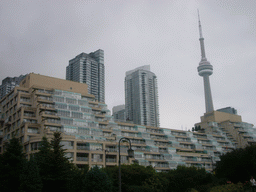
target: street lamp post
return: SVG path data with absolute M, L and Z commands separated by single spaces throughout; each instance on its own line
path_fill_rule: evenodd
M 132 150 L 131 146 L 131 142 L 129 138 L 124 137 L 120 139 L 119 142 L 119 192 L 121 192 L 121 159 L 120 150 L 121 152 L 120 148 L 120 144 L 122 140 L 127 140 L 129 141 L 130 147 L 127 151 L 128 151 L 128 157 L 133 158 L 134 156 L 134 150 Z

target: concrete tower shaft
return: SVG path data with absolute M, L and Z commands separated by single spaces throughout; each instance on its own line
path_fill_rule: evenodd
M 198 67 L 197 66 L 198 74 L 203 77 L 204 81 L 205 102 L 206 112 L 206 113 L 210 112 L 214 110 L 213 105 L 212 96 L 211 92 L 209 76 L 213 73 L 213 67 L 210 63 L 206 58 L 204 43 L 204 39 L 202 35 L 202 29 L 199 15 L 199 11 L 198 14 L 199 26 L 199 30 L 200 38 L 199 38 L 201 50 L 201 60 Z

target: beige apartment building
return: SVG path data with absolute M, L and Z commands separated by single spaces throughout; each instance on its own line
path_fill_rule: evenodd
M 254 131 L 256 129 L 250 128 L 251 124 L 241 123 L 241 116 L 233 116 L 225 119 L 222 113 L 214 111 L 213 115 L 204 116 L 201 123 L 197 124 L 203 128 L 197 132 L 184 131 L 172 129 L 137 125 L 124 122 L 115 122 L 106 104 L 96 101 L 94 96 L 88 93 L 86 84 L 30 73 L 20 84 L 0 101 L 0 154 L 5 150 L 5 144 L 10 138 L 15 137 L 19 138 L 24 148 L 27 158 L 32 154 L 38 151 L 42 137 L 45 136 L 49 138 L 53 137 L 54 130 L 62 132 L 62 144 L 66 150 L 66 156 L 79 167 L 86 165 L 92 167 L 96 165 L 101 167 L 118 165 L 119 157 L 118 153 L 119 149 L 118 143 L 121 138 L 125 137 L 130 139 L 132 147 L 135 152 L 135 158 L 128 158 L 127 150 L 130 144 L 126 142 L 122 142 L 120 147 L 121 159 L 121 163 L 131 164 L 136 160 L 141 165 L 147 166 L 151 165 L 158 171 L 165 171 L 170 169 L 174 169 L 179 165 L 203 167 L 210 171 L 214 168 L 214 164 L 218 161 L 220 155 L 229 151 L 240 145 L 243 146 L 249 143 L 255 142 L 255 138 L 250 136 L 246 136 L 245 132 L 239 136 L 239 131 L 247 127 Z M 231 123 L 238 133 L 234 131 L 229 123 Z
M 203 129 L 199 132 L 202 132 L 213 135 L 214 137 L 218 137 L 218 135 L 221 135 L 226 137 L 235 144 L 235 146 L 239 148 L 243 148 L 247 146 L 248 145 L 256 144 L 256 130 L 253 126 L 255 125 L 248 123 L 242 122 L 242 120 L 241 116 L 236 114 L 237 113 L 233 113 L 234 109 L 230 107 L 228 107 L 219 110 L 204 114 L 205 115 L 201 117 L 201 122 L 196 124 L 196 126 L 199 126 Z M 222 142 L 224 145 L 229 146 L 227 142 L 223 140 L 218 140 L 218 142 Z

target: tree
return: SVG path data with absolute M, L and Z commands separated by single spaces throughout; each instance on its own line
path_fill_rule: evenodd
M 39 149 L 39 152 L 35 154 L 35 158 L 38 164 L 41 177 L 42 177 L 43 185 L 43 191 L 47 191 L 51 189 L 55 190 L 54 189 L 63 191 L 67 191 L 68 187 L 66 185 L 70 182 L 68 182 L 72 173 L 71 174 L 72 164 L 66 156 L 65 158 L 65 149 L 62 149 L 63 146 L 60 143 L 62 139 L 61 134 L 60 132 L 54 132 L 54 136 L 50 143 L 45 136 L 42 139 L 41 145 Z
M 41 178 L 39 173 L 39 169 L 35 160 L 33 159 L 35 158 L 31 158 L 30 161 L 27 161 L 23 163 L 23 165 L 20 177 L 21 185 L 20 183 L 20 188 L 21 192 L 41 192 L 43 187 Z
M 221 156 L 220 155 L 220 160 L 221 161 L 217 162 L 215 172 L 216 172 L 216 176 L 220 178 L 225 178 L 230 181 L 234 183 L 240 182 L 238 181 L 244 182 L 249 180 L 251 176 L 255 177 L 256 169 L 256 145 L 252 145 L 242 149 L 235 149 L 231 152 L 229 152 Z
M 178 192 L 183 191 L 187 191 L 192 188 L 196 189 L 200 191 L 206 191 L 205 188 L 210 188 L 205 186 L 208 186 L 206 185 L 212 183 L 212 176 L 211 174 L 206 172 L 204 168 L 178 166 L 177 169 L 169 171 L 168 174 L 168 178 L 169 182 L 168 191 Z
M 80 192 L 84 190 L 84 181 L 87 171 L 88 173 L 89 167 L 88 165 L 84 165 L 83 167 L 79 169 L 76 165 L 74 165 L 71 170 L 70 180 L 69 181 L 67 185 L 68 185 L 68 192 Z
M 111 192 L 112 190 L 112 184 L 110 179 L 106 173 L 98 168 L 99 167 L 95 166 L 89 171 L 88 171 L 84 180 L 84 189 L 81 191 L 86 192 L 86 191 L 90 192 Z
M 165 192 L 165 191 L 167 192 L 168 180 L 166 176 L 168 175 L 165 173 L 154 173 L 150 178 L 146 179 L 143 185 L 146 189 L 147 187 L 147 191 L 158 192 Z
M 54 132 L 54 137 L 51 142 L 52 149 L 52 158 L 53 162 L 52 162 L 54 166 L 53 167 L 53 175 L 56 180 L 65 181 L 69 178 L 70 171 L 71 169 L 71 164 L 69 161 L 69 157 L 68 159 L 65 155 L 65 149 L 61 148 L 64 146 L 60 144 L 60 143 L 62 139 L 61 134 L 60 132 Z
M 0 159 L 0 186 L 1 192 L 8 192 L 19 191 L 20 183 L 20 176 L 22 168 L 23 163 L 26 161 L 25 156 L 23 152 L 23 148 L 19 141 L 19 139 L 15 138 L 11 138 L 13 139 L 10 139 L 6 146 L 6 150 L 3 154 Z
M 128 165 L 121 165 L 121 172 L 122 190 L 123 192 L 134 191 L 132 192 L 138 191 L 142 192 L 145 191 L 149 188 L 145 188 L 144 184 L 150 185 L 151 183 L 150 177 L 151 178 L 153 182 L 153 175 L 157 172 L 150 166 L 146 167 L 135 163 L 136 164 Z M 113 184 L 113 191 L 118 191 L 119 184 L 118 175 L 118 166 L 114 166 L 116 167 L 108 167 L 103 170 L 110 176 L 108 177 L 110 177 Z
M 49 163 L 52 161 L 52 155 L 51 146 L 46 137 L 43 137 L 41 143 L 40 142 L 39 152 L 37 152 L 34 156 L 36 161 L 39 168 L 39 172 L 42 180 L 43 182 L 46 180 L 52 180 L 55 178 L 52 178 L 51 174 L 53 166 L 53 165 Z

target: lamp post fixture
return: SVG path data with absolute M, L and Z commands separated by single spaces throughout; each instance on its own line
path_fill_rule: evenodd
M 128 157 L 133 158 L 134 156 L 134 150 L 132 150 L 131 146 L 131 142 L 129 138 L 124 137 L 120 139 L 119 142 L 119 192 L 121 192 L 121 157 L 120 153 L 121 149 L 120 148 L 120 144 L 122 140 L 126 140 L 129 141 L 130 147 L 127 151 L 128 151 Z

